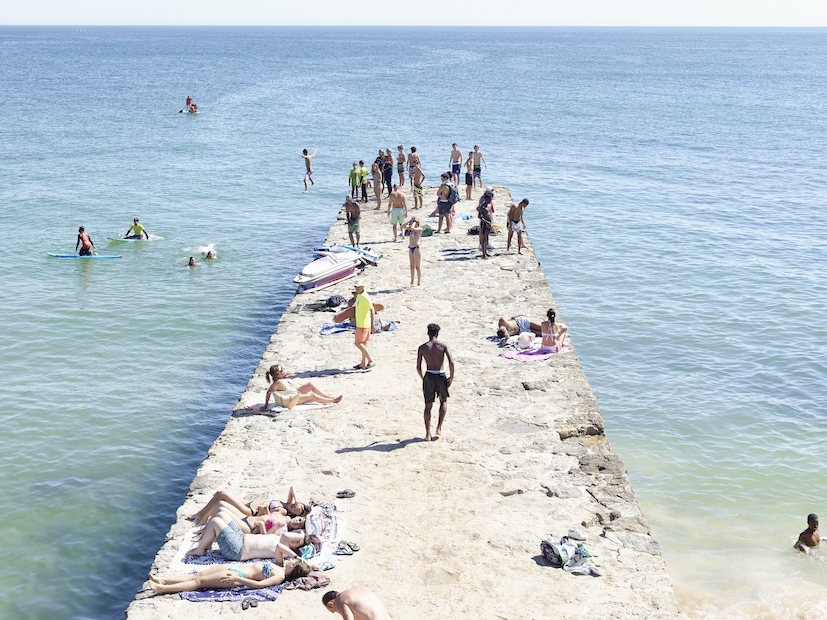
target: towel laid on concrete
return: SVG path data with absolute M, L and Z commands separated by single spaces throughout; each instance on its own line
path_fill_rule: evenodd
M 254 600 L 262 602 L 270 601 L 268 602 L 276 601 L 285 589 L 285 584 L 263 588 L 251 588 L 243 587 L 228 589 L 206 589 L 188 592 L 181 592 L 180 597 L 185 600 L 196 602 L 231 602 L 247 600 Z
M 320 335 L 328 335 L 346 332 L 354 332 L 356 328 L 348 319 L 342 323 L 325 323 L 320 330 Z M 395 331 L 399 326 L 396 321 L 390 321 L 390 323 L 383 323 L 377 318 L 375 322 L 375 327 L 377 333 Z
M 269 405 L 267 410 L 264 409 L 263 403 L 259 403 L 248 406 L 243 410 L 239 410 L 238 413 L 251 412 L 257 412 L 266 415 L 270 415 L 288 411 L 298 412 L 329 407 L 331 404 L 323 403 L 308 403 L 297 405 L 291 409 L 286 408 L 273 405 Z
M 547 360 L 554 355 L 571 351 L 571 349 L 567 347 L 561 347 L 557 352 L 551 352 L 539 346 L 538 348 L 522 350 L 510 351 L 500 353 L 499 356 L 523 362 Z

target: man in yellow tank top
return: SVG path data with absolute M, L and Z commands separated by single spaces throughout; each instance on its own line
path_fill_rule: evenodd
M 372 303 L 365 291 L 365 283 L 361 280 L 356 280 L 354 287 L 354 293 L 356 294 L 355 311 L 356 332 L 354 343 L 359 350 L 362 356 L 360 363 L 353 367 L 356 369 L 368 369 L 374 367 L 374 362 L 368 351 L 367 345 L 370 338 L 370 334 L 375 332 L 375 311 Z

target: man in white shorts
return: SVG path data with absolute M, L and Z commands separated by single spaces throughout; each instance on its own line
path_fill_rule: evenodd
M 524 210 L 529 204 L 529 199 L 524 199 L 518 204 L 512 204 L 508 212 L 508 226 L 507 251 L 509 251 L 513 233 L 517 233 L 518 254 L 521 254 L 521 250 L 523 246 L 522 239 L 522 234 L 526 229 L 524 219 Z

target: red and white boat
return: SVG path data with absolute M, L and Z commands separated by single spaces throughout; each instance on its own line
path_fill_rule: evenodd
M 339 281 L 357 275 L 358 269 L 364 265 L 362 258 L 356 252 L 338 252 L 332 255 L 324 256 L 306 265 L 294 280 L 299 286 L 298 293 L 305 293 L 327 287 Z

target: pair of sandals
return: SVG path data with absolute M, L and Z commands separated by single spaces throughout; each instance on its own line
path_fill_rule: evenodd
M 358 552 L 361 548 L 357 543 L 344 541 L 340 541 L 339 545 L 334 553 L 337 555 L 353 555 L 354 552 Z
M 364 367 L 361 366 L 361 363 L 354 366 L 353 369 L 356 370 L 366 370 L 370 369 L 375 366 L 375 362 L 370 362 Z
M 355 492 L 349 489 L 345 489 L 344 491 L 341 491 L 336 494 L 336 497 L 340 499 L 347 498 L 351 498 L 356 496 Z
M 251 607 L 255 607 L 254 608 L 258 606 L 258 601 L 254 599 L 246 598 L 242 601 L 242 602 L 241 606 L 242 610 L 246 610 Z

